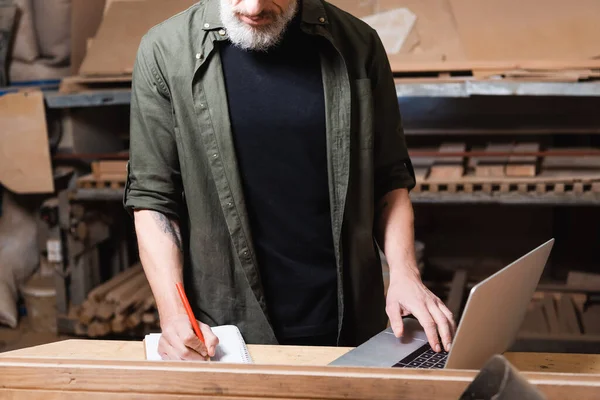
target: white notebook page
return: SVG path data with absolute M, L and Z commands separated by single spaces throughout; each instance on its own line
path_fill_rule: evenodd
M 253 363 L 246 345 L 238 328 L 233 325 L 224 325 L 211 328 L 212 330 L 219 339 L 219 343 L 215 352 L 215 356 L 210 359 L 213 361 L 232 363 Z M 158 353 L 158 345 L 161 335 L 160 333 L 154 333 L 146 335 L 144 341 L 145 345 L 146 359 L 158 361 L 162 359 Z

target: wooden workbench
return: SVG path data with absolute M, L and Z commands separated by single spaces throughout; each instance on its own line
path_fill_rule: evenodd
M 220 363 L 145 361 L 142 341 L 67 340 L 0 354 L 0 399 L 77 399 L 85 396 L 86 400 L 109 399 L 175 399 L 200 398 L 254 399 L 266 396 L 279 399 L 283 398 L 430 399 L 457 399 L 479 371 L 438 370 L 434 371 L 397 369 L 332 367 L 326 365 L 351 348 L 249 345 L 249 349 L 255 365 L 229 365 Z M 508 353 L 504 356 L 551 399 L 600 399 L 600 355 L 521 353 Z

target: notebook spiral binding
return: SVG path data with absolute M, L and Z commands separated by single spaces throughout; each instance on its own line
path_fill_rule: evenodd
M 236 328 L 236 332 L 240 340 L 240 343 L 242 343 L 243 349 L 242 353 L 243 355 L 244 362 L 249 363 L 253 363 L 253 360 L 249 353 L 248 349 L 242 336 L 241 333 L 237 327 Z

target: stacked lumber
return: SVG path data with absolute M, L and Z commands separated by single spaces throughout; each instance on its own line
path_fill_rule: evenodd
M 126 165 L 127 167 L 127 160 L 99 160 L 91 163 L 92 173 L 79 177 L 76 182 L 77 188 L 103 188 L 120 189 L 124 188 L 126 182 L 127 174 Z
M 570 271 L 566 283 L 560 290 L 548 290 L 536 292 L 530 304 L 519 332 L 519 338 L 526 340 L 530 346 L 534 346 L 534 350 L 555 349 L 567 352 L 596 352 L 600 346 L 600 304 L 593 300 L 595 294 L 600 293 L 600 274 L 595 274 Z
M 522 326 L 520 330 L 522 334 L 542 334 L 549 337 L 553 335 L 574 335 L 579 336 L 585 333 L 584 327 L 581 323 L 583 314 L 587 310 L 583 309 L 587 299 L 586 293 L 543 292 L 536 292 L 530 305 Z
M 116 180 L 124 180 L 126 177 L 127 169 L 127 160 L 99 160 L 91 163 L 92 171 L 92 176 L 97 179 L 108 178 L 112 177 Z
M 589 148 L 547 149 L 541 151 L 539 143 L 489 143 L 486 147 L 467 149 L 464 143 L 444 143 L 437 149 L 411 149 L 410 154 L 415 170 L 417 184 L 414 193 L 424 192 L 507 193 L 565 195 L 593 195 L 600 194 L 600 150 Z
M 136 264 L 90 291 L 86 300 L 72 316 L 77 317 L 76 333 L 93 337 L 105 336 L 111 334 L 121 334 L 127 331 L 147 328 L 151 329 L 158 327 L 158 315 L 156 309 L 156 303 L 141 264 Z

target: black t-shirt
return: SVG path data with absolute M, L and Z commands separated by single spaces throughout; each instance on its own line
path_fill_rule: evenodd
M 293 338 L 326 335 L 330 337 L 337 329 L 337 282 L 329 200 L 325 111 L 324 97 L 318 47 L 313 38 L 301 32 L 295 20 L 288 28 L 281 44 L 267 52 L 244 51 L 225 41 L 220 49 L 228 99 L 230 120 L 241 179 L 260 271 L 270 315 L 278 338 L 282 341 Z

